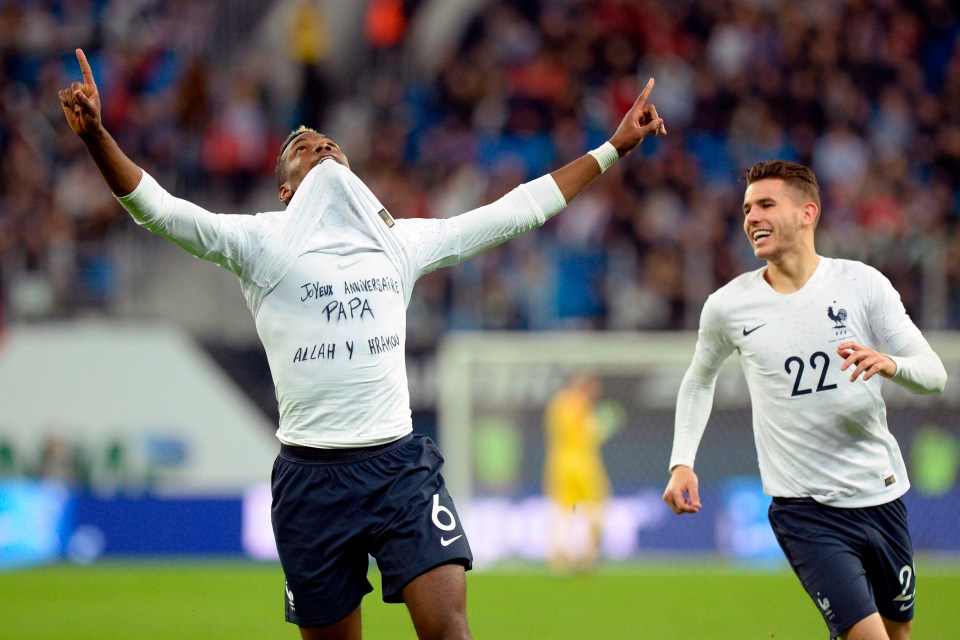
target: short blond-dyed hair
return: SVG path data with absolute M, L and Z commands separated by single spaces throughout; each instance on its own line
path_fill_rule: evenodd
M 307 132 L 320 133 L 314 129 L 304 125 L 300 125 L 297 129 L 291 131 L 282 144 L 277 158 L 275 171 L 277 182 L 277 187 L 282 186 L 287 179 L 287 174 L 285 164 L 283 161 L 285 151 L 294 139 L 300 135 Z

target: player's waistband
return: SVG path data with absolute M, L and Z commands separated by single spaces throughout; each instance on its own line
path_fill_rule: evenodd
M 280 456 L 286 460 L 293 462 L 316 463 L 333 463 L 354 462 L 370 458 L 401 445 L 412 439 L 414 434 L 410 433 L 396 440 L 380 445 L 366 447 L 330 449 L 289 445 L 281 443 Z
M 782 506 L 817 506 L 820 504 L 813 497 L 773 497 L 772 502 L 777 505 Z

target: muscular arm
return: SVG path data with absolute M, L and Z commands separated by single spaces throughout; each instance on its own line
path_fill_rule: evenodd
M 122 196 L 132 193 L 140 183 L 143 175 L 142 169 L 131 160 L 122 150 L 107 130 L 101 127 L 100 131 L 92 135 L 80 137 L 106 183 L 114 195 Z
M 631 108 L 625 115 L 617 129 L 609 141 L 619 158 L 623 158 L 639 145 L 646 136 L 652 133 L 656 135 L 666 135 L 666 129 L 662 119 L 658 116 L 655 105 L 646 103 L 655 83 L 652 77 Z M 550 173 L 568 204 L 602 173 L 599 161 L 594 155 L 586 154 L 561 168 Z
M 224 216 L 213 213 L 186 201 L 175 198 L 164 190 L 125 154 L 102 124 L 100 98 L 91 68 L 82 50 L 77 49 L 76 53 L 83 77 L 83 83 L 75 82 L 59 92 L 64 115 L 75 134 L 80 138 L 109 188 L 140 226 L 165 237 L 195 256 L 215 263 L 239 275 L 244 260 L 250 253 L 253 242 L 256 238 L 256 223 L 249 216 Z
M 124 196 L 134 191 L 142 178 L 143 172 L 122 150 L 102 124 L 100 98 L 91 68 L 82 50 L 77 49 L 76 54 L 83 77 L 83 83 L 73 82 L 70 87 L 59 92 L 59 96 L 65 117 L 76 135 L 80 138 L 108 186 L 115 196 Z
M 524 184 L 492 203 L 439 223 L 439 225 L 454 225 L 454 242 L 443 244 L 430 254 L 421 258 L 420 274 L 467 260 L 507 240 L 541 225 L 560 211 L 602 173 L 606 166 L 630 153 L 649 134 L 666 135 L 666 129 L 654 105 L 646 103 L 655 82 L 652 78 L 624 118 L 609 141 L 599 149 L 586 154 L 549 174 Z M 602 166 L 601 159 L 606 154 L 608 163 Z

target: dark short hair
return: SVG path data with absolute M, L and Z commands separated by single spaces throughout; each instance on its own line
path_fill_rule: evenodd
M 283 160 L 285 152 L 292 141 L 300 135 L 307 132 L 319 133 L 316 130 L 301 124 L 296 130 L 290 132 L 282 144 L 277 158 L 275 170 L 278 188 L 283 185 L 287 178 L 286 166 Z
M 819 212 L 821 208 L 820 189 L 815 175 L 811 169 L 801 164 L 783 160 L 774 160 L 756 163 L 746 172 L 745 179 L 748 186 L 753 183 L 765 179 L 781 179 L 788 185 L 804 194 L 817 205 Z

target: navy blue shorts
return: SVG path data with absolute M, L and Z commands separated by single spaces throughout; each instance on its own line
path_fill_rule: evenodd
M 824 618 L 832 638 L 838 637 L 859 621 L 876 612 L 889 620 L 900 622 L 913 620 L 915 581 L 912 545 L 908 528 L 906 507 L 900 499 L 878 506 L 861 508 L 837 508 L 819 504 L 811 498 L 774 498 L 768 512 L 771 526 L 791 566 Z
M 456 563 L 472 568 L 472 554 L 457 512 L 439 471 L 444 461 L 434 443 L 426 436 L 410 435 L 382 446 L 343 450 L 315 449 L 283 445 L 274 465 L 272 476 L 272 523 L 286 583 L 286 620 L 301 626 L 321 626 L 336 622 L 355 610 L 372 587 L 366 577 L 370 555 L 375 558 L 382 575 L 383 601 L 402 602 L 402 589 L 417 576 L 444 564 Z

